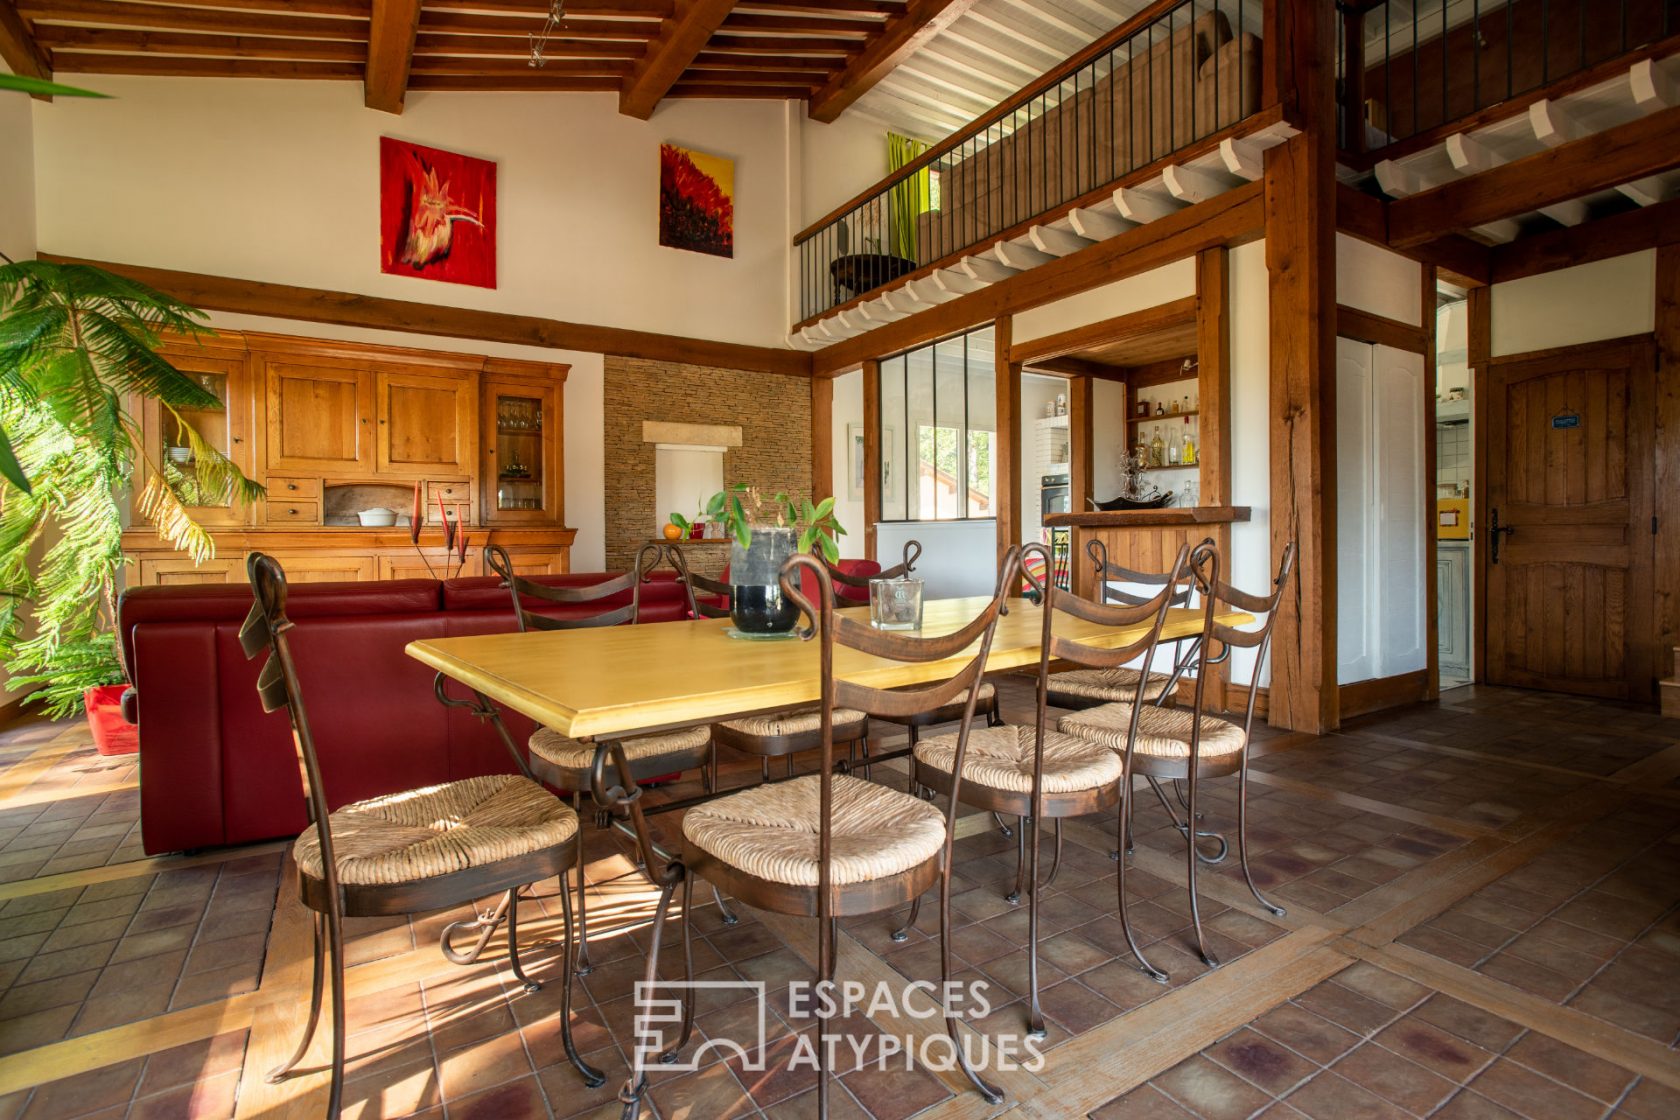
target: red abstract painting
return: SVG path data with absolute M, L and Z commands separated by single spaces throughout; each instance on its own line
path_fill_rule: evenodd
M 492 288 L 496 287 L 496 163 L 384 137 L 380 139 L 381 268 L 384 273 Z
M 659 243 L 664 246 L 726 257 L 733 257 L 733 161 L 663 143 L 660 152 L 660 198 Z

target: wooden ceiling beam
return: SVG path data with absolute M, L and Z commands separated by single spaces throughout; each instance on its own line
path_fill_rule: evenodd
M 509 72 L 492 74 L 451 74 L 413 73 L 408 86 L 411 90 L 472 92 L 616 92 L 621 88 L 622 78 L 617 76 L 581 76 L 547 73 L 540 70 L 532 70 L 522 74 Z
M 195 17 L 188 13 L 208 10 L 229 9 L 286 14 L 308 14 L 367 19 L 371 9 L 371 0 L 167 0 L 168 5 L 188 10 L 179 13 L 179 22 L 191 23 Z M 52 0 L 17 0 L 18 10 L 32 18 L 52 11 L 59 6 Z
M 56 69 L 63 73 L 91 73 L 183 77 L 225 77 L 324 80 L 354 80 L 364 77 L 365 69 L 360 63 L 245 59 L 196 58 L 155 55 L 131 55 L 58 52 L 54 60 Z
M 0 0 L 0 57 L 15 74 L 45 80 L 51 77 L 52 67 L 47 57 L 30 32 L 26 23 L 11 0 Z
M 738 0 L 737 8 L 744 10 L 768 10 L 799 13 L 828 14 L 859 13 L 891 16 L 902 13 L 907 6 L 905 0 Z
M 708 51 L 698 54 L 690 69 L 690 74 L 704 70 L 725 70 L 800 73 L 818 79 L 828 74 L 838 65 L 837 61 L 797 56 L 773 56 L 739 55 Z
M 565 7 L 567 15 L 632 16 L 654 20 L 667 18 L 673 11 L 673 0 L 567 0 Z M 516 12 L 534 13 L 539 16 L 546 14 L 549 8 L 549 0 L 447 0 L 447 7 L 454 9 L 511 13 Z
M 870 42 L 860 54 L 812 96 L 808 111 L 811 118 L 826 123 L 834 121 L 860 97 L 885 77 L 905 59 L 971 8 L 975 0 L 910 0 L 901 14 L 888 19 L 882 32 Z
M 1680 244 L 1680 198 L 1585 223 L 1581 226 L 1556 229 L 1528 236 L 1491 249 L 1491 282 L 1504 282 L 1650 248 Z
M 421 0 L 372 0 L 368 53 L 364 83 L 364 104 L 369 108 L 400 115 L 402 111 L 421 12 Z
M 733 0 L 677 0 L 676 9 L 670 17 L 661 22 L 659 34 L 649 43 L 645 56 L 632 72 L 620 94 L 619 109 L 622 114 L 645 120 L 650 117 L 661 99 L 683 75 L 700 51 L 729 15 L 734 5 Z
M 606 76 L 622 80 L 633 64 L 630 60 L 610 59 L 551 59 L 540 69 L 530 67 L 526 60 L 517 58 L 482 58 L 428 55 L 415 57 L 412 69 L 414 74 L 505 75 L 511 79 L 546 74 L 565 76 Z
M 530 46 L 527 40 L 498 36 L 442 35 L 423 32 L 416 36 L 415 53 L 417 57 L 425 55 L 466 56 L 474 55 L 530 57 Z M 545 56 L 550 59 L 577 57 L 633 59 L 641 58 L 642 50 L 639 44 L 628 42 L 551 40 Z
M 54 0 L 28 10 L 38 25 L 45 23 L 124 28 L 156 28 L 164 30 L 367 41 L 370 23 L 366 19 L 321 17 L 264 12 L 190 10 L 167 5 L 143 3 L 116 3 L 109 0 Z
M 795 34 L 829 34 L 871 36 L 882 29 L 884 21 L 877 18 L 862 17 L 856 18 L 780 16 L 745 13 L 731 15 L 724 22 L 722 30 L 726 32 L 781 32 Z
M 1680 166 L 1680 107 L 1672 107 L 1388 204 L 1390 243 L 1398 248 L 1416 245 L 1453 232 L 1520 215 Z
M 76 26 L 42 25 L 38 30 L 37 41 L 56 50 L 73 49 L 124 54 L 161 54 L 218 57 L 236 59 L 290 59 L 366 63 L 367 51 L 363 44 L 351 41 L 92 28 Z
M 490 35 L 516 37 L 528 47 L 529 37 L 541 32 L 543 19 L 521 15 L 503 15 L 424 9 L 419 26 L 422 33 Z M 658 31 L 660 23 L 648 20 L 588 20 L 568 18 L 564 26 L 564 38 L 571 40 L 614 40 L 642 44 L 648 42 Z
M 808 85 L 765 86 L 761 85 L 721 85 L 697 84 L 686 80 L 675 84 L 666 96 L 673 99 L 700 98 L 708 99 L 803 100 L 810 96 L 812 88 Z
M 864 47 L 862 41 L 829 39 L 818 37 L 762 36 L 723 32 L 713 36 L 706 49 L 710 52 L 726 52 L 738 54 L 796 54 L 845 57 L 856 53 Z

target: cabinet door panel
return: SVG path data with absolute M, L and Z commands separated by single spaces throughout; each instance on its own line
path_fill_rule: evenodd
M 139 563 L 139 586 L 169 586 L 238 583 L 245 582 L 245 569 L 242 560 L 224 558 L 210 559 L 200 566 L 184 556 L 152 560 L 142 559 Z
M 474 432 L 472 424 L 474 385 L 467 376 L 412 373 L 380 370 L 377 374 L 378 455 L 377 466 L 381 472 L 434 474 L 441 473 L 469 474 L 472 468 Z
M 255 408 L 250 373 L 243 357 L 227 357 L 187 350 L 165 349 L 166 360 L 223 401 L 222 409 L 181 409 L 166 412 L 154 399 L 143 403 L 146 454 L 198 523 L 211 527 L 229 527 L 251 523 L 253 507 L 236 504 L 200 488 L 189 432 L 221 453 L 249 477 L 254 469 L 251 433 Z
M 509 558 L 515 574 L 528 576 L 535 575 L 557 575 L 569 572 L 569 550 L 551 551 L 522 551 L 515 549 L 509 549 Z
M 290 583 L 349 582 L 369 581 L 377 578 L 377 565 L 374 557 L 367 555 L 337 556 L 293 553 L 277 555 Z
M 373 459 L 368 420 L 371 409 L 370 375 L 367 370 L 312 364 L 272 363 L 268 366 L 268 466 L 271 471 L 299 470 L 359 472 L 372 469 Z
M 562 428 L 562 400 L 559 386 L 535 380 L 509 379 L 486 379 L 484 383 L 481 422 L 485 455 L 481 517 L 486 523 L 551 523 L 563 519 L 560 435 Z

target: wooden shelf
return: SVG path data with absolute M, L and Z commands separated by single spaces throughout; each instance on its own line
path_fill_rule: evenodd
M 1127 423 L 1132 425 L 1150 422 L 1163 422 L 1175 419 L 1199 415 L 1199 408 L 1186 412 L 1168 413 L 1160 415 L 1151 415 L 1143 417 L 1132 417 L 1127 419 Z
M 1199 461 L 1195 462 L 1159 466 L 1149 466 L 1141 468 L 1144 472 L 1168 471 L 1187 470 L 1198 469 L 1200 465 Z
M 520 428 L 504 426 L 497 426 L 497 434 L 515 436 L 528 436 L 541 437 L 543 433 L 542 427 L 530 428 Z

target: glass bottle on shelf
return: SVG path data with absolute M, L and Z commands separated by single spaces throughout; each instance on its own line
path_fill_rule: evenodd
M 1158 426 L 1150 443 L 1150 465 L 1156 467 L 1165 466 L 1166 448 Z
M 1180 465 L 1182 460 L 1182 446 L 1179 434 L 1175 430 L 1168 447 L 1167 457 L 1169 465 Z
M 1182 461 L 1185 465 L 1194 465 L 1197 461 L 1196 457 L 1197 451 L 1195 430 L 1187 416 L 1185 420 L 1186 427 L 1183 444 Z
M 514 395 L 499 395 L 496 399 L 497 438 L 496 459 L 497 467 L 496 508 L 500 511 L 541 509 L 543 491 L 542 402 L 539 398 Z
M 1156 401 L 1154 416 L 1160 417 L 1166 415 L 1166 411 L 1164 406 L 1164 402 Z

